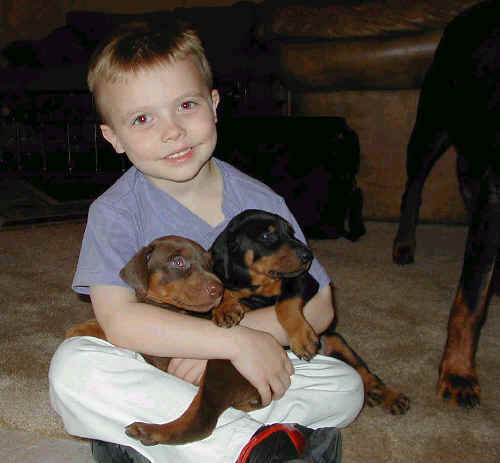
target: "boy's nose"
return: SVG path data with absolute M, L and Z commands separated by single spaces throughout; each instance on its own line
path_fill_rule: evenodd
M 176 122 L 166 122 L 163 128 L 162 137 L 163 142 L 175 141 L 182 137 L 185 133 L 185 129 L 181 125 Z

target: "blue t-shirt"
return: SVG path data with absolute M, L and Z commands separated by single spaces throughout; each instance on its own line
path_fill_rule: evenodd
M 76 292 L 88 294 L 90 285 L 108 285 L 129 286 L 119 277 L 119 272 L 138 251 L 156 238 L 166 235 L 178 235 L 194 240 L 207 249 L 235 215 L 247 209 L 261 209 L 280 215 L 291 223 L 295 230 L 297 238 L 305 242 L 304 235 L 282 198 L 261 182 L 250 177 L 223 161 L 213 158 L 222 175 L 223 183 L 223 196 L 222 211 L 226 219 L 214 228 L 177 201 L 154 185 L 136 168 L 132 167 L 98 198 L 91 204 L 78 263 L 72 286 Z M 329 283 L 330 279 L 322 266 L 314 259 L 310 272 L 322 287 Z

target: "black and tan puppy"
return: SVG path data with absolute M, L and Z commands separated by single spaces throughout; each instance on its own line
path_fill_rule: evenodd
M 303 307 L 317 292 L 318 284 L 308 272 L 313 256 L 311 250 L 295 237 L 293 227 L 280 216 L 260 210 L 246 210 L 233 218 L 226 228 L 215 241 L 211 248 L 214 272 L 223 282 L 225 289 L 223 301 L 213 312 L 215 323 L 228 327 L 238 323 L 247 311 L 262 307 L 274 305 L 279 321 L 287 333 L 292 351 L 299 357 L 308 360 L 318 352 L 343 360 L 358 371 L 363 379 L 366 403 L 371 406 L 380 405 L 393 414 L 404 414 L 409 408 L 409 399 L 403 394 L 390 390 L 376 375 L 372 374 L 364 362 L 349 346 L 341 335 L 335 332 L 332 325 L 320 338 L 303 316 Z
M 458 154 L 457 170 L 462 194 L 469 213 L 470 221 L 461 275 L 455 299 L 450 310 L 447 339 L 439 370 L 438 395 L 450 403 L 464 407 L 474 407 L 480 403 L 480 390 L 475 364 L 475 355 L 481 328 L 485 318 L 493 282 L 499 283 L 495 270 L 500 242 L 500 1 L 494 0 L 481 3 L 459 15 L 446 27 L 422 88 L 416 121 L 407 149 L 407 182 L 402 201 L 400 223 L 393 247 L 394 263 L 405 264 L 413 262 L 416 244 L 416 228 L 424 183 L 435 162 L 453 144 Z
M 225 287 L 223 302 L 213 310 L 213 319 L 219 326 L 230 327 L 238 323 L 247 311 L 262 307 L 274 305 L 278 320 L 287 333 L 292 351 L 300 358 L 309 360 L 317 353 L 319 345 L 318 337 L 303 315 L 303 307 L 317 292 L 318 284 L 307 271 L 312 263 L 313 257 L 311 250 L 295 237 L 293 229 L 290 224 L 276 215 L 258 210 L 247 210 L 233 218 L 224 231 L 220 234 L 211 247 L 214 273 L 219 276 Z

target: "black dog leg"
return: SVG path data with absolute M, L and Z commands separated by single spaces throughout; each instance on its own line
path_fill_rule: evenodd
M 407 149 L 407 181 L 405 191 L 402 199 L 399 228 L 393 246 L 393 261 L 401 265 L 413 263 L 416 244 L 415 231 L 418 221 L 422 192 L 427 177 L 436 162 L 451 145 L 449 133 L 445 124 L 449 117 L 447 113 L 451 107 L 448 103 L 452 97 L 447 90 L 448 86 L 443 79 L 447 74 L 442 68 L 447 66 L 446 60 L 440 57 L 440 49 L 438 48 L 433 64 L 427 74 L 421 91 L 416 120 Z
M 361 188 L 355 188 L 351 194 L 347 214 L 348 230 L 344 236 L 351 241 L 355 242 L 362 236 L 366 233 L 366 229 L 364 223 L 362 215 L 363 203 L 363 194 Z
M 456 297 L 450 312 L 446 345 L 439 369 L 438 395 L 452 404 L 470 408 L 480 404 L 480 390 L 475 365 L 475 357 L 480 331 L 486 316 L 486 311 L 491 294 L 490 287 L 500 244 L 500 175 L 493 172 L 493 168 L 489 168 L 483 176 L 479 193 L 475 202 L 467 239 L 462 273 Z M 472 198 L 477 195 L 473 192 L 465 197 Z

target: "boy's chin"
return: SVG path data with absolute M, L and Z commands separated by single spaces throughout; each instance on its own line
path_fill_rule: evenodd
M 179 165 L 167 171 L 150 173 L 143 171 L 142 172 L 152 183 L 158 186 L 167 185 L 165 184 L 174 183 L 181 184 L 190 182 L 202 172 L 209 164 L 210 159 L 201 164 L 193 164 Z
M 158 186 L 161 187 L 164 185 L 173 184 L 179 184 L 188 183 L 196 177 L 196 173 L 193 175 L 186 175 L 188 174 L 183 175 L 177 174 L 179 175 L 170 174 L 172 175 L 153 175 L 143 172 L 143 173 L 149 181 Z

